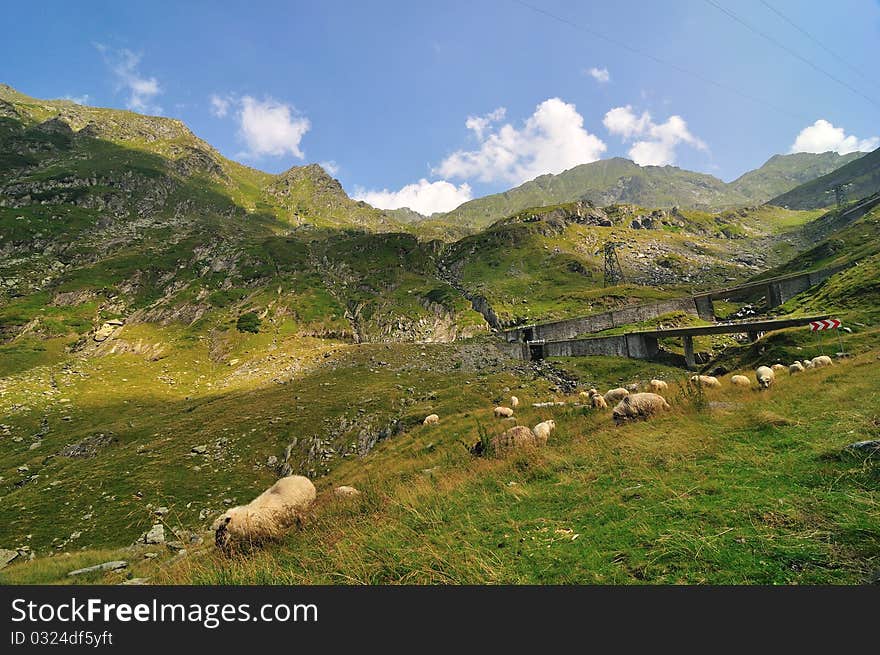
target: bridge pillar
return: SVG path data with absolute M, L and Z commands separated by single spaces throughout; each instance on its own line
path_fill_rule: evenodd
M 694 301 L 698 316 L 703 320 L 715 322 L 714 307 L 711 295 L 704 295 L 702 296 L 695 296 Z
M 684 349 L 685 360 L 687 368 L 691 369 L 695 369 L 696 365 L 694 353 L 693 337 L 688 335 L 682 337 Z
M 782 296 L 780 283 L 773 283 L 768 285 L 766 293 L 766 298 L 769 308 L 774 308 L 782 304 L 785 300 Z
M 747 331 L 747 336 L 749 341 L 752 342 L 756 342 L 759 338 L 760 334 L 759 332 L 754 330 L 749 330 L 751 331 Z

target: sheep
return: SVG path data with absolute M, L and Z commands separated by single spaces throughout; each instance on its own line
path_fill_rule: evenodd
M 733 375 L 730 379 L 731 384 L 738 387 L 749 388 L 751 387 L 751 383 L 750 379 L 746 376 L 742 375 Z
M 694 385 L 709 388 L 721 388 L 721 383 L 716 377 L 703 375 L 695 375 L 690 378 L 690 382 Z
M 536 425 L 532 430 L 539 444 L 544 445 L 548 441 L 550 433 L 556 428 L 555 420 L 549 419 L 551 420 L 544 421 Z
M 590 401 L 592 409 L 607 409 L 608 405 L 604 397 L 597 393 L 591 397 Z
M 293 523 L 300 523 L 303 513 L 309 508 L 316 498 L 316 491 L 314 485 L 308 478 L 297 475 L 280 478 L 269 488 L 246 505 L 233 507 L 216 519 L 212 525 L 215 536 L 215 543 L 218 548 L 227 552 L 232 551 L 236 545 L 257 545 L 280 538 Z
M 668 383 L 662 380 L 657 379 L 653 379 L 649 381 L 647 387 L 647 391 L 649 392 L 658 394 L 662 392 L 668 391 Z
M 510 401 L 510 405 L 514 410 L 518 407 L 520 403 L 519 399 L 515 396 L 511 396 Z
M 819 368 L 833 365 L 833 360 L 828 356 L 824 355 L 820 355 L 812 359 L 812 364 L 814 368 Z
M 613 418 L 615 423 L 619 425 L 630 420 L 645 419 L 649 418 L 662 410 L 666 410 L 670 409 L 670 405 L 663 397 L 657 394 L 645 392 L 628 395 L 621 400 L 613 410 Z
M 788 368 L 784 365 L 779 363 L 776 363 L 771 366 L 772 370 L 776 373 L 784 372 L 788 372 Z
M 580 398 L 584 400 L 589 400 L 593 397 L 592 396 L 591 394 L 585 391 L 582 391 L 578 393 L 579 397 Z
M 616 388 L 610 390 L 604 394 L 604 400 L 609 404 L 617 403 L 623 398 L 629 394 L 628 390 L 624 388 Z
M 800 361 L 794 361 L 789 367 L 789 374 L 793 375 L 800 372 L 803 372 L 805 369 L 803 365 Z
M 333 495 L 338 498 L 346 498 L 358 496 L 360 495 L 360 491 L 355 488 L 350 486 L 343 485 L 335 488 L 333 492 Z
M 507 418 L 513 416 L 514 412 L 512 408 L 502 406 L 494 407 L 494 416 L 497 418 Z
M 762 389 L 767 389 L 775 382 L 775 372 L 769 367 L 765 366 L 761 366 L 756 369 L 756 378 L 759 385 Z
M 628 392 L 633 393 L 637 392 L 638 391 L 640 387 L 640 383 L 639 382 L 636 382 L 629 384 L 625 387 Z
M 532 430 L 525 426 L 516 426 L 507 430 L 502 434 L 492 437 L 490 442 L 492 451 L 498 454 L 503 454 L 508 451 L 521 448 L 527 448 L 536 447 L 540 444 Z
M 805 359 L 802 364 L 805 370 L 814 368 L 814 366 L 813 361 L 809 359 Z
M 436 414 L 430 414 L 423 420 L 423 425 L 435 425 L 439 423 L 439 416 Z

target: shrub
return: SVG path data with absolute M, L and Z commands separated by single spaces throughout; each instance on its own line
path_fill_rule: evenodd
M 248 312 L 239 316 L 236 326 L 239 332 L 259 333 L 259 329 L 261 321 L 258 315 L 254 312 Z

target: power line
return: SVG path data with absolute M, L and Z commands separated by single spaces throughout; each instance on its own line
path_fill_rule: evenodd
M 777 40 L 744 20 L 732 12 L 717 3 L 713 0 L 704 0 L 729 17 L 770 42 L 799 60 L 828 77 L 842 86 L 861 96 L 880 109 L 880 104 L 873 99 L 849 84 L 835 76 Z
M 819 46 L 832 56 L 862 77 L 862 78 L 876 86 L 880 86 L 877 82 L 870 78 L 857 67 L 852 64 L 825 45 L 817 38 L 809 32 L 802 28 L 779 10 L 764 0 L 759 0 L 762 4 L 776 14 L 786 22 Z
M 807 118 L 804 114 L 795 113 L 772 103 L 762 98 L 755 96 L 723 83 L 707 77 L 697 72 L 662 59 L 650 53 L 634 47 L 625 42 L 574 22 L 528 3 L 523 0 L 512 0 L 518 4 L 532 11 L 543 15 L 612 44 L 631 53 L 651 60 L 661 65 L 669 67 L 678 72 L 695 78 L 704 83 L 721 89 L 757 104 L 763 105 L 777 112 L 800 120 Z

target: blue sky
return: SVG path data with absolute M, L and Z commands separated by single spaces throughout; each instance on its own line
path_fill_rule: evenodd
M 441 3 L 376 0 L 372 2 L 69 2 L 17 3 L 4 7 L 7 28 L 0 43 L 0 79 L 33 97 L 75 97 L 93 105 L 127 108 L 179 118 L 225 155 L 272 173 L 309 162 L 324 162 L 350 193 L 384 206 L 408 204 L 424 212 L 449 209 L 465 199 L 503 190 L 543 172 L 555 172 L 598 158 L 625 156 L 642 163 L 672 164 L 731 180 L 776 154 L 797 150 L 850 150 L 877 147 L 880 130 L 880 3 L 874 0 L 843 0 L 835 3 L 787 0 L 682 0 L 591 2 L 527 0 L 537 11 L 515 0 L 453 0 Z M 773 38 L 775 45 L 718 9 L 718 5 Z M 804 35 L 773 8 L 814 38 Z

